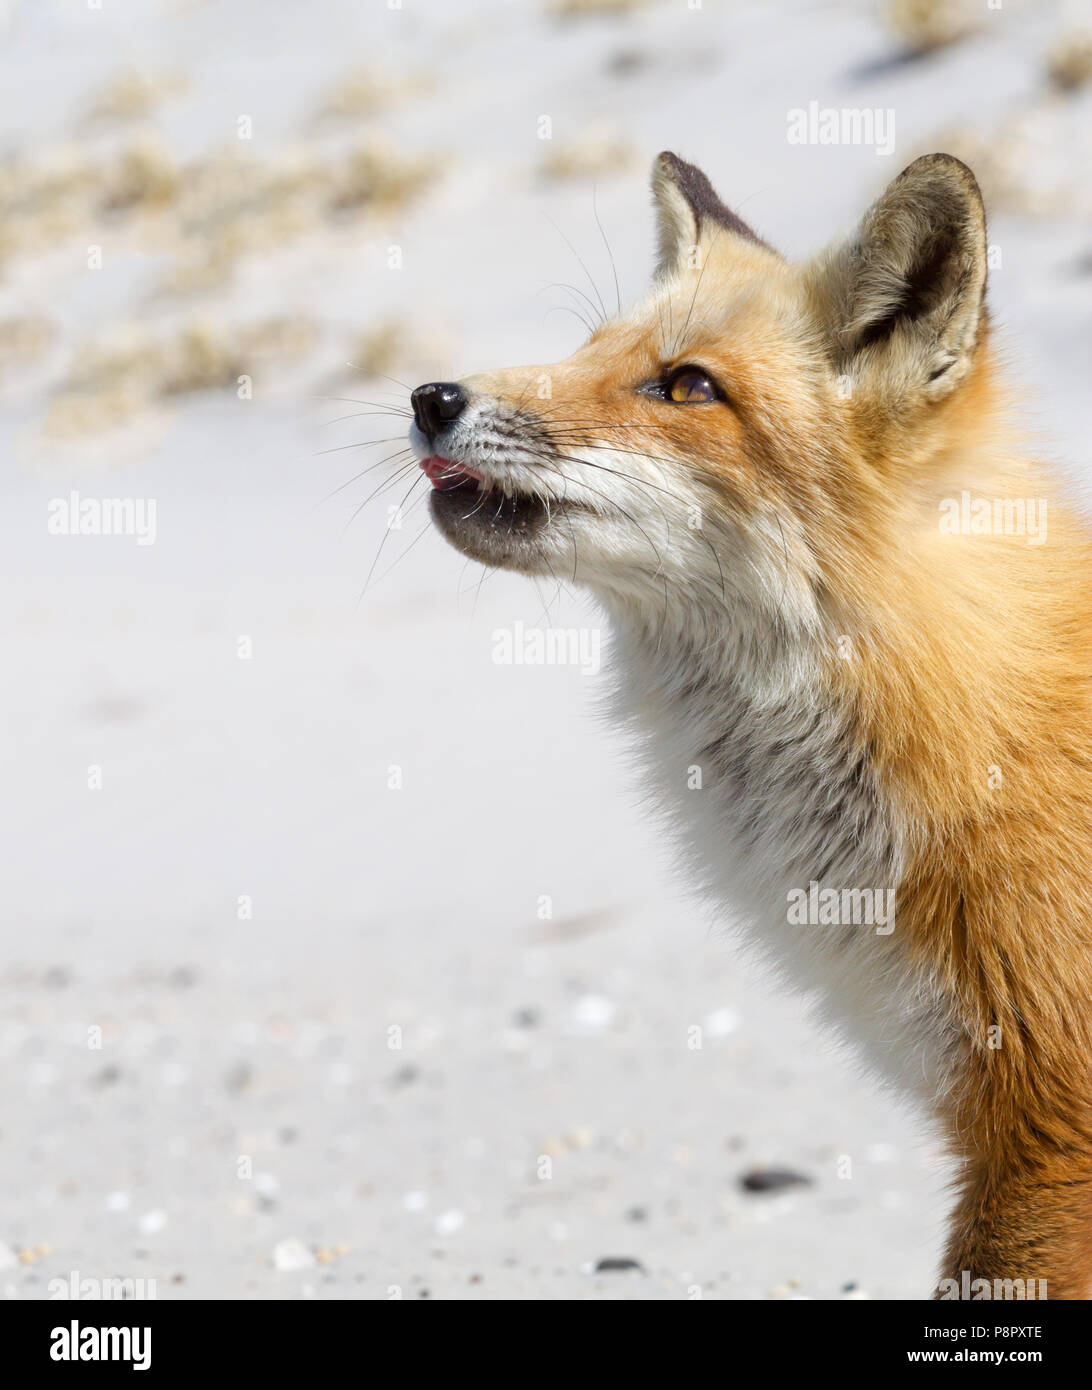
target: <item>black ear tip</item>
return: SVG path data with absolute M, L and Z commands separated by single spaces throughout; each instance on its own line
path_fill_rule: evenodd
M 671 185 L 689 206 L 699 232 L 704 221 L 767 248 L 771 249 L 750 227 L 721 202 L 708 178 L 700 168 L 682 159 L 673 152 L 664 150 L 658 155 L 653 166 L 653 189 L 657 199 L 663 195 L 665 185 Z

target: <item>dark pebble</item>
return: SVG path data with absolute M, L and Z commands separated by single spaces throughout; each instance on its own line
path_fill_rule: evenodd
M 607 1257 L 599 1259 L 595 1267 L 595 1273 L 634 1271 L 644 1272 L 644 1268 L 638 1260 L 627 1257 Z
M 795 1187 L 811 1185 L 813 1180 L 808 1176 L 786 1169 L 769 1168 L 771 1169 L 754 1169 L 741 1176 L 740 1184 L 745 1191 L 753 1193 L 764 1193 L 779 1192 Z

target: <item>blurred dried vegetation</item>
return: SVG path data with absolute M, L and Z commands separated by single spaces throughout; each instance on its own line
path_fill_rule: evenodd
M 244 311 L 235 292 L 248 275 L 280 273 L 289 255 L 359 244 L 361 224 L 382 227 L 419 201 L 444 161 L 399 150 L 384 131 L 382 117 L 414 99 L 425 86 L 423 79 L 374 66 L 349 67 L 316 98 L 293 139 L 270 145 L 228 135 L 220 146 L 184 157 L 167 141 L 162 118 L 170 104 L 195 99 L 188 80 L 178 73 L 120 69 L 85 105 L 77 133 L 67 142 L 27 149 L 0 162 L 0 279 L 14 284 L 13 263 L 51 262 L 67 273 L 97 244 L 140 267 L 142 302 L 136 326 L 107 323 L 85 343 L 69 344 L 62 316 L 15 298 L 0 315 L 0 391 L 35 363 L 49 362 L 54 377 L 46 430 L 61 437 L 116 427 L 159 403 L 189 392 L 230 388 L 255 369 L 321 358 L 326 381 L 410 371 L 437 360 L 446 346 L 439 332 L 423 337 L 381 308 L 372 322 L 345 328 L 285 303 L 276 320 Z M 999 126 L 985 121 L 937 130 L 919 150 L 946 148 L 974 167 L 991 208 L 1041 217 L 1065 210 L 1084 193 L 1064 178 L 1064 163 L 1045 156 L 1064 142 L 1057 116 L 1063 104 L 1092 81 L 1092 28 L 1063 33 L 1042 59 L 1038 79 L 1024 104 L 1008 111 Z M 973 0 L 885 0 L 884 18 L 907 58 L 919 62 L 983 28 L 983 6 Z M 537 167 L 538 176 L 551 182 L 593 182 L 637 167 L 636 149 L 611 124 L 590 124 L 549 144 Z M 648 0 L 544 0 L 544 13 L 560 21 L 627 15 L 644 7 Z M 615 78 L 632 67 L 632 48 L 627 63 L 608 69 Z
M 1060 92 L 1073 92 L 1087 85 L 1092 79 L 1092 28 L 1067 33 L 1054 46 L 1048 56 L 1047 73 L 1051 85 Z
M 911 53 L 926 54 L 945 47 L 969 36 L 981 26 L 985 4 L 976 4 L 969 0 L 887 0 L 886 21 Z
M 304 360 L 323 338 L 323 325 L 300 313 L 246 322 L 230 301 L 237 272 L 265 259 L 270 263 L 310 237 L 336 238 L 364 221 L 380 223 L 415 202 L 432 176 L 432 162 L 400 151 L 366 117 L 410 97 L 417 84 L 383 71 L 355 70 L 332 86 L 306 123 L 313 134 L 270 150 L 243 137 L 185 159 L 175 153 L 157 125 L 162 106 L 188 94 L 187 82 L 176 74 L 117 73 L 87 104 L 78 138 L 43 149 L 26 149 L 0 162 L 0 276 L 12 284 L 14 265 L 44 260 L 81 264 L 97 245 L 108 249 L 112 263 L 125 258 L 151 268 L 143 296 L 148 323 L 108 325 L 71 348 L 54 386 L 44 423 L 46 434 L 66 437 L 118 427 L 156 403 L 189 392 L 236 387 L 237 379 L 269 364 Z M 0 384 L 43 356 L 65 336 L 60 322 L 38 313 L 11 313 L 0 320 Z M 379 371 L 413 351 L 408 335 L 396 325 L 381 321 L 362 337 L 349 331 L 335 357 L 353 354 L 366 371 Z

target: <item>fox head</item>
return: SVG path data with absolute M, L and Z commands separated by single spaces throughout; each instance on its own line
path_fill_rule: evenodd
M 803 264 L 790 264 L 721 202 L 703 172 L 666 152 L 653 164 L 652 189 L 658 225 L 658 262 L 651 292 L 634 310 L 604 322 L 574 355 L 555 365 L 506 368 L 414 390 L 411 442 L 432 485 L 431 514 L 446 539 L 482 564 L 584 584 L 609 604 L 651 613 L 764 615 L 779 625 L 813 628 L 867 587 L 871 559 L 927 512 L 923 497 L 947 453 L 981 412 L 986 236 L 982 200 L 972 172 L 952 156 L 937 154 L 915 160 L 878 198 L 850 237 Z

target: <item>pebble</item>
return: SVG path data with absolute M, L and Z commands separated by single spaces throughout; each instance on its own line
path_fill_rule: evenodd
M 465 1219 L 464 1213 L 457 1209 L 452 1209 L 440 1215 L 435 1222 L 435 1230 L 438 1235 L 447 1235 L 453 1233 L 463 1226 Z
M 703 1021 L 703 1031 L 709 1038 L 719 1038 L 726 1037 L 738 1030 L 741 1022 L 741 1018 L 738 1012 L 730 1007 L 725 1006 L 708 1014 Z
M 118 1212 L 127 1210 L 130 1205 L 130 1196 L 128 1192 L 123 1190 L 118 1190 L 108 1194 L 105 1200 L 107 1210 Z
M 293 1272 L 312 1267 L 315 1263 L 315 1256 L 301 1240 L 294 1238 L 280 1240 L 274 1248 L 272 1257 L 274 1266 L 280 1272 Z
M 750 1170 L 740 1178 L 740 1185 L 746 1191 L 752 1193 L 763 1193 L 780 1192 L 795 1187 L 812 1185 L 813 1180 L 809 1176 L 787 1169 L 770 1168 Z
M 643 1265 L 636 1259 L 629 1257 L 603 1257 L 598 1260 L 594 1268 L 595 1273 L 635 1271 L 645 1272 Z
M 144 1214 L 140 1219 L 138 1224 L 141 1232 L 147 1234 L 153 1234 L 161 1230 L 167 1224 L 168 1218 L 167 1213 L 160 1209 L 154 1209 Z
M 5 1244 L 0 1243 L 0 1270 L 10 1269 L 16 1266 L 17 1262 L 17 1257 L 15 1251 Z
M 596 1034 L 604 1032 L 609 1028 L 616 1014 L 616 1004 L 604 995 L 587 994 L 577 1000 L 572 1012 L 573 1024 L 579 1032 L 587 1034 Z

